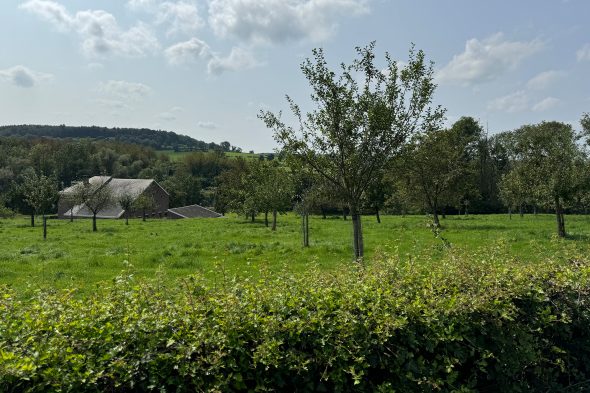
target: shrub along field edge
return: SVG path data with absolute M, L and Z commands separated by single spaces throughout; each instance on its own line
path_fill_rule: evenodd
M 489 256 L 450 253 L 441 261 L 409 261 L 387 256 L 367 266 L 352 264 L 336 273 L 323 273 L 313 269 L 303 274 L 261 274 L 259 278 L 234 280 L 215 284 L 198 276 L 182 279 L 176 287 L 167 287 L 165 279 L 148 282 L 134 279 L 132 266 L 94 296 L 76 298 L 72 291 L 38 292 L 35 297 L 24 301 L 8 288 L 3 288 L 0 303 L 0 391 L 8 392 L 77 391 L 228 391 L 255 390 L 302 391 L 515 391 L 582 391 L 589 388 L 590 368 L 590 261 L 573 259 L 566 262 L 549 259 L 535 265 L 519 265 L 507 259 L 500 262 Z

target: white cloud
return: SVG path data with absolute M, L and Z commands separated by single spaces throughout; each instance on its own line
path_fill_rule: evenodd
M 238 47 L 233 48 L 228 56 L 223 57 L 212 51 L 207 43 L 197 38 L 192 38 L 189 40 L 175 44 L 165 50 L 165 55 L 169 63 L 173 65 L 192 64 L 203 62 L 207 62 L 207 69 L 210 74 L 218 75 L 226 71 L 236 71 L 256 67 L 260 64 L 249 51 Z
M 205 42 L 197 38 L 191 38 L 190 40 L 178 43 L 167 48 L 164 53 L 169 63 L 175 65 L 190 63 L 195 63 L 202 60 L 209 60 L 213 56 L 210 48 Z
M 577 60 L 580 61 L 590 61 L 590 44 L 587 44 L 585 45 L 577 51 L 576 56 L 577 54 Z
M 464 53 L 454 56 L 452 60 L 437 73 L 437 80 L 442 83 L 455 83 L 463 85 L 470 85 L 493 80 L 508 71 L 517 68 L 521 62 L 543 48 L 544 44 L 540 40 L 524 41 L 506 41 L 502 33 L 497 33 L 481 41 L 475 38 L 467 40 Z
M 220 127 L 215 123 L 207 121 L 199 121 L 196 125 L 200 128 L 209 129 L 216 129 Z
M 491 101 L 488 106 L 488 109 L 498 111 L 512 113 L 517 112 L 521 112 L 527 110 L 529 105 L 529 98 L 525 91 L 520 90 L 502 97 L 497 98 Z
M 280 43 L 291 40 L 308 39 L 312 41 L 322 41 L 331 36 L 338 27 L 337 19 L 341 17 L 355 16 L 368 13 L 368 0 L 293 0 L 289 1 L 279 0 L 209 0 L 209 25 L 218 37 L 233 37 L 247 42 L 262 43 Z
M 83 54 L 90 57 L 99 57 L 109 54 L 113 54 L 131 57 L 142 57 L 159 50 L 159 42 L 149 27 L 145 24 L 140 22 L 127 30 L 121 29 L 115 17 L 111 14 L 102 10 L 92 10 L 80 11 L 73 14 L 69 13 L 64 6 L 56 2 L 48 0 L 30 0 L 20 6 L 20 8 L 32 13 L 47 21 L 63 32 L 75 32 L 80 37 Z
M 176 120 L 178 116 L 177 117 L 178 113 L 185 111 L 184 110 L 184 108 L 177 106 L 173 106 L 175 107 L 170 108 L 170 110 L 163 112 L 158 115 L 159 118 L 166 121 L 171 121 Z
M 527 83 L 527 88 L 535 90 L 542 90 L 548 87 L 557 80 L 563 76 L 564 76 L 564 72 L 560 71 L 551 70 L 549 71 L 542 72 L 531 78 Z
M 170 35 L 181 33 L 189 34 L 199 29 L 204 25 L 204 21 L 200 16 L 196 6 L 197 5 L 182 1 L 177 2 L 164 2 L 159 8 L 156 19 L 156 23 L 161 24 L 170 24 L 170 27 L 167 32 Z
M 50 80 L 53 78 L 53 75 L 45 73 L 37 72 L 29 69 L 21 65 L 19 65 L 6 69 L 0 71 L 0 80 L 4 80 L 18 87 L 26 88 L 30 88 L 36 85 L 40 82 Z
M 144 98 L 152 92 L 152 89 L 148 86 L 144 84 L 125 81 L 108 80 L 110 81 L 100 83 L 98 89 L 99 92 L 103 93 L 126 100 L 138 100 Z
M 532 110 L 536 112 L 545 111 L 554 108 L 560 104 L 561 100 L 558 99 L 553 97 L 546 97 L 546 98 L 542 100 L 536 104 L 532 107 Z
M 212 74 L 218 75 L 226 71 L 234 71 L 256 67 L 260 64 L 249 51 L 236 47 L 235 46 L 227 57 L 219 57 L 215 56 L 208 62 L 208 72 Z

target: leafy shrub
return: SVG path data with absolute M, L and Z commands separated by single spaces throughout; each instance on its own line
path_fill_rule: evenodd
M 426 260 L 412 263 L 389 257 L 366 266 L 354 265 L 335 275 L 321 274 L 313 269 L 303 275 L 269 276 L 255 282 L 247 280 L 211 284 L 196 275 L 180 282 L 176 288 L 166 288 L 162 282 L 139 282 L 127 271 L 92 297 L 79 298 L 74 291 L 38 293 L 33 299 L 21 300 L 10 288 L 3 288 L 0 303 L 0 390 L 26 392 L 63 391 L 233 391 L 254 390 L 305 391 L 397 391 L 409 392 L 454 391 L 524 392 L 533 391 L 585 391 L 590 374 L 590 264 L 580 259 L 565 263 L 551 260 L 535 266 L 520 266 L 514 261 L 498 261 L 496 256 L 453 254 L 435 264 Z
M 0 201 L 0 219 L 12 218 L 15 216 L 15 212 L 9 208 L 5 206 L 4 205 L 2 201 Z

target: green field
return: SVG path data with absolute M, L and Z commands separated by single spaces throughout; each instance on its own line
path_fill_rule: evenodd
M 182 151 L 178 152 L 171 150 L 162 150 L 157 152 L 167 156 L 173 161 L 180 161 L 185 157 L 192 154 L 197 153 L 193 151 Z M 232 152 L 224 152 L 225 156 L 232 158 L 236 158 L 238 157 L 246 159 L 258 159 L 260 154 L 265 155 L 269 153 L 254 153 Z
M 326 272 L 351 262 L 351 223 L 340 218 L 312 217 L 310 221 L 311 248 L 302 248 L 298 216 L 291 214 L 279 217 L 278 230 L 273 232 L 259 219 L 253 223 L 234 216 L 218 219 L 170 220 L 132 220 L 127 227 L 122 220 L 98 221 L 99 232 L 92 233 L 90 220 L 49 220 L 48 240 L 42 240 L 42 227 L 31 228 L 26 217 L 0 221 L 0 284 L 8 284 L 21 291 L 35 290 L 40 287 L 75 288 L 88 292 L 106 280 L 111 280 L 125 268 L 127 260 L 132 266 L 135 276 L 150 278 L 163 274 L 166 280 L 176 280 L 198 271 L 212 281 L 227 280 L 234 276 L 255 277 L 263 272 L 290 271 L 297 273 L 314 266 Z M 364 226 L 367 263 L 384 254 L 396 256 L 404 260 L 419 259 L 420 255 L 435 261 L 445 253 L 463 251 L 486 258 L 513 258 L 515 263 L 541 263 L 549 254 L 571 259 L 590 253 L 590 216 L 567 216 L 566 223 L 570 236 L 563 241 L 554 237 L 554 217 L 550 215 L 526 216 L 522 218 L 497 215 L 490 216 L 450 217 L 444 220 L 442 236 L 452 244 L 450 248 L 430 230 L 426 216 L 385 216 L 379 225 L 373 217 L 364 217 Z

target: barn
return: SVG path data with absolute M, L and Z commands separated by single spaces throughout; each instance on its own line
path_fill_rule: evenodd
M 155 203 L 153 210 L 147 212 L 149 216 L 162 218 L 167 216 L 169 205 L 169 194 L 153 179 L 123 179 L 106 176 L 94 176 L 87 180 L 92 185 L 103 187 L 108 187 L 113 195 L 113 202 L 97 213 L 97 218 L 106 219 L 115 219 L 124 217 L 126 212 L 117 202 L 120 196 L 127 194 L 136 199 L 142 196 L 147 196 L 152 198 Z M 89 208 L 84 203 L 76 205 L 73 196 L 76 185 L 76 183 L 60 192 L 60 197 L 58 203 L 58 218 L 91 218 L 93 215 Z M 136 210 L 128 212 L 130 217 L 136 217 L 141 216 L 143 212 Z

